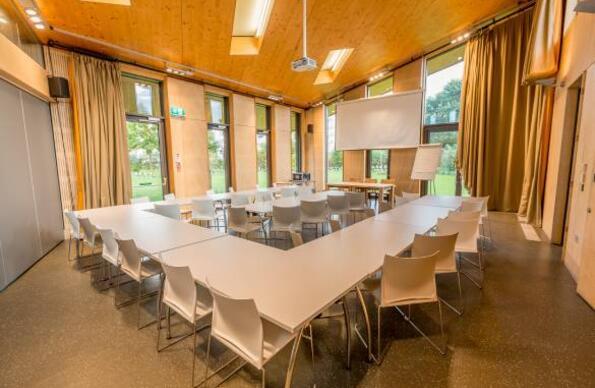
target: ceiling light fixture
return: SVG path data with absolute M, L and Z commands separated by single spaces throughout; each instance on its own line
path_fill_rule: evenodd
M 469 38 L 471 35 L 470 31 L 465 33 L 459 36 L 452 40 L 451 39 L 451 44 L 455 44 L 460 43 L 465 40 Z
M 31 22 L 36 23 L 41 23 L 42 21 L 42 19 L 38 16 L 32 16 L 29 18 Z
M 180 69 L 169 66 L 167 67 L 166 68 L 166 72 L 172 74 L 188 77 L 192 76 L 194 73 L 193 71 L 189 70 Z
M 378 80 L 382 78 L 386 75 L 386 72 L 383 71 L 369 78 L 369 80 L 370 82 Z
M 8 20 L 5 17 L 1 16 L 0 17 L 0 24 L 8 24 Z
M 26 14 L 30 16 L 34 16 L 37 15 L 37 10 L 36 10 L 33 8 L 26 8 L 25 11 Z
M 272 94 L 268 96 L 268 100 L 269 98 L 270 100 L 278 102 L 283 101 L 283 97 L 279 95 L 274 95 Z
M 43 30 L 45 29 L 45 25 L 42 23 L 36 23 L 35 22 L 34 27 L 39 30 Z

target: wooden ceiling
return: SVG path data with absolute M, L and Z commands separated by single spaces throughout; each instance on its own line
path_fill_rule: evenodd
M 265 97 L 269 92 L 283 95 L 288 103 L 302 106 L 330 95 L 349 85 L 362 80 L 387 65 L 403 62 L 440 40 L 449 39 L 469 26 L 515 5 L 517 0 L 418 0 L 412 1 L 378 0 L 308 0 L 308 54 L 322 64 L 329 50 L 341 48 L 355 48 L 353 53 L 334 82 L 326 85 L 313 85 L 318 72 L 296 73 L 291 71 L 289 62 L 301 56 L 301 0 L 276 0 L 259 56 L 229 56 L 234 10 L 234 0 L 132 0 L 131 7 L 72 0 L 37 0 L 41 15 L 54 30 L 36 31 L 42 41 L 52 40 L 67 45 L 91 50 L 164 70 L 166 61 L 187 65 L 199 69 L 194 78 Z M 94 39 L 94 42 L 62 32 L 67 31 Z M 148 54 L 152 57 L 137 54 L 127 50 Z M 103 45 L 101 40 L 115 46 Z

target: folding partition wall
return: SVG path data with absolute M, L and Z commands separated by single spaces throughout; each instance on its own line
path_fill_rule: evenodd
M 53 136 L 49 104 L 23 91 L 0 79 L 0 290 L 4 288 L 63 240 L 63 224 Z

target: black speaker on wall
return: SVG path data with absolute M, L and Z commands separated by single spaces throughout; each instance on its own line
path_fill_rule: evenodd
M 61 77 L 49 77 L 48 79 L 50 96 L 54 98 L 70 98 L 68 79 Z
M 313 134 L 314 132 L 314 128 L 313 124 L 308 124 L 307 127 L 307 133 Z

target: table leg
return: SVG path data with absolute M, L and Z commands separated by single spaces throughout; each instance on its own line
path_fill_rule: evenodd
M 299 331 L 297 336 L 295 337 L 290 357 L 284 388 L 290 388 L 292 383 L 294 369 L 297 357 L 297 354 L 303 333 L 304 329 L 307 325 L 306 323 Z

